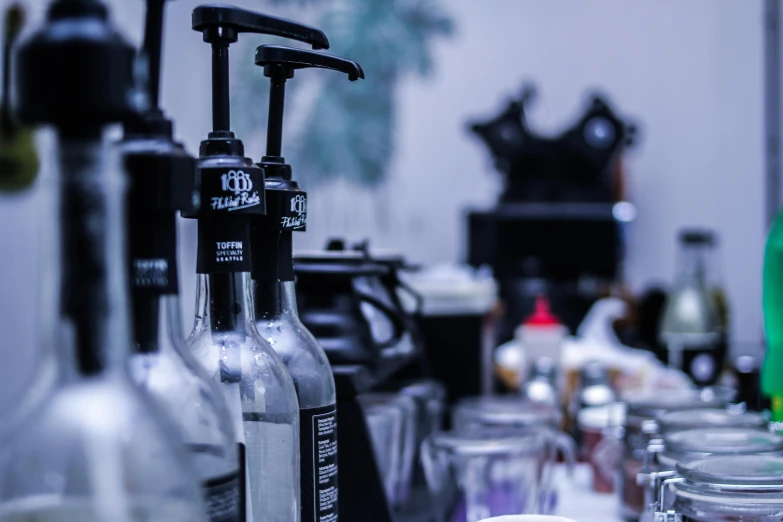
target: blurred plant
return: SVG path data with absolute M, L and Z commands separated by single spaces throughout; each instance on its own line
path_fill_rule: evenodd
M 394 149 L 396 90 L 398 80 L 408 72 L 427 77 L 433 69 L 432 43 L 435 38 L 452 35 L 453 22 L 437 0 L 271 0 L 275 4 L 316 5 L 322 13 L 318 27 L 325 31 L 332 45 L 330 53 L 355 60 L 364 68 L 366 79 L 350 83 L 341 74 L 324 74 L 323 82 L 303 122 L 301 132 L 293 139 L 287 138 L 285 147 L 299 179 L 306 180 L 310 185 L 341 178 L 367 186 L 374 186 L 384 180 Z M 269 91 L 260 78 L 247 84 L 241 97 L 252 93 L 254 101 Z M 245 111 L 242 116 L 246 123 L 258 128 L 265 123 L 266 111 Z M 242 106 L 251 106 L 246 98 L 239 101 Z M 297 82 L 289 82 L 289 91 Z

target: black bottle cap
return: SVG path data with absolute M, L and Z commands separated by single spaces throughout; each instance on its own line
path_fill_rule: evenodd
M 109 21 L 105 6 L 96 0 L 56 0 L 50 5 L 44 25 L 20 45 L 16 66 L 19 118 L 29 123 L 50 123 L 79 132 L 89 132 L 97 126 L 125 120 L 132 112 L 131 98 L 133 72 L 134 50 Z
M 680 231 L 680 242 L 687 245 L 704 245 L 711 246 L 716 243 L 716 235 L 712 230 L 706 229 L 697 229 L 685 229 Z

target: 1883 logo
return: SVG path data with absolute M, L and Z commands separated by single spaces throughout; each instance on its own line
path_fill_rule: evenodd
M 254 185 L 250 174 L 240 170 L 231 170 L 221 175 L 221 187 L 223 191 L 232 194 L 227 196 L 222 196 L 212 197 L 211 206 L 213 210 L 225 210 L 232 211 L 252 207 L 260 204 L 261 200 L 258 191 L 254 191 Z
M 292 197 L 290 201 L 290 209 L 291 215 L 282 217 L 281 226 L 284 228 L 301 228 L 305 226 L 307 221 L 307 195 L 299 194 Z

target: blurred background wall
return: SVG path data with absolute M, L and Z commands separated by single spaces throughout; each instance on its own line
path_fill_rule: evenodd
M 593 0 L 587 3 L 579 0 L 440 0 L 439 5 L 454 21 L 454 35 L 432 41 L 433 72 L 427 77 L 404 75 L 395 89 L 394 151 L 385 180 L 375 191 L 340 181 L 311 190 L 309 233 L 298 237 L 300 248 L 318 248 L 332 235 L 372 239 L 375 247 L 401 249 L 413 260 L 429 263 L 464 260 L 464 207 L 493 205 L 500 185 L 485 148 L 466 132 L 466 121 L 497 114 L 506 96 L 517 95 L 524 79 L 536 82 L 540 96 L 530 120 L 540 130 L 560 129 L 576 116 L 590 87 L 607 93 L 618 111 L 640 123 L 640 141 L 627 158 L 628 197 L 638 206 L 638 218 L 630 227 L 626 275 L 635 290 L 650 283 L 671 281 L 674 272 L 676 231 L 684 225 L 712 226 L 720 235 L 724 282 L 732 308 L 731 332 L 735 342 L 758 342 L 762 334 L 760 273 L 766 227 L 764 222 L 763 117 L 763 12 L 761 0 Z M 33 365 L 36 323 L 35 278 L 42 265 L 36 231 L 42 226 L 40 193 L 35 192 L 11 199 L 5 197 L 0 208 L 0 239 L 5 265 L 13 277 L 0 278 L 0 329 L 4 336 L 0 374 L 0 396 L 11 401 Z M 178 0 L 169 9 L 162 103 L 177 122 L 176 133 L 193 153 L 210 128 L 210 50 L 190 28 L 190 13 L 197 0 Z M 191 327 L 194 297 L 195 223 L 183 223 L 181 238 L 184 253 L 181 265 L 184 325 Z M 140 0 L 113 0 L 116 18 L 129 35 L 138 41 L 143 23 Z M 236 4 L 285 15 L 293 8 L 259 0 L 235 0 Z M 248 154 L 258 159 L 263 151 L 263 133 L 245 141 Z M 36 21 L 42 15 L 44 0 L 27 0 Z M 266 111 L 266 98 L 260 98 L 257 107 L 235 107 L 235 121 L 239 111 Z M 286 116 L 296 121 L 297 105 L 291 105 Z

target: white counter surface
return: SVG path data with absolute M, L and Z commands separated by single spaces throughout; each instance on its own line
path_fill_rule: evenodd
M 564 466 L 558 465 L 554 479 L 559 486 L 559 502 L 556 515 L 571 518 L 578 522 L 621 522 L 618 505 L 617 494 L 604 494 L 593 492 L 591 488 L 591 470 L 587 464 L 580 464 L 576 467 L 573 479 L 569 481 Z

